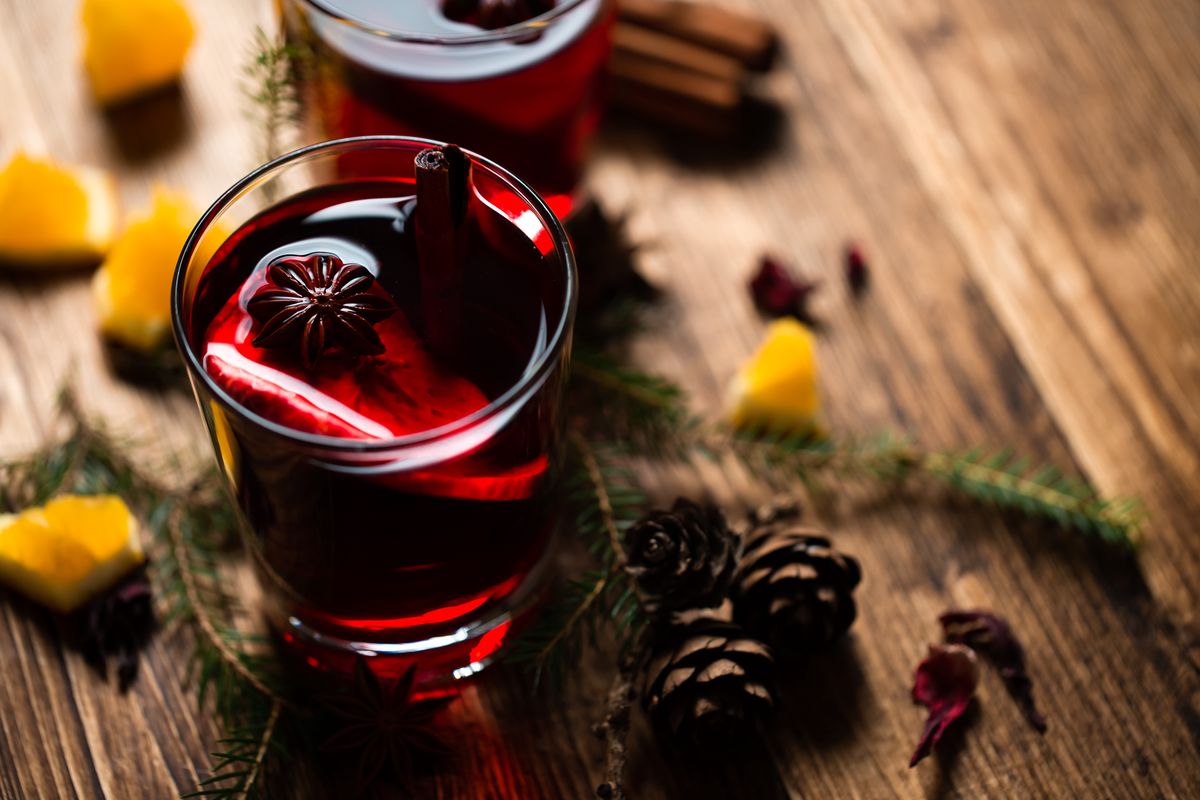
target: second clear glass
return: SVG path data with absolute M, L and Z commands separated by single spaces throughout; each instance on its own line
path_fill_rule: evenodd
M 614 0 L 560 0 L 554 9 L 538 17 L 492 31 L 452 21 L 442 13 L 440 0 L 406 0 L 400 3 L 377 0 L 282 0 L 284 28 L 290 40 L 301 45 L 305 103 L 320 138 L 386 134 L 419 136 L 454 142 L 494 159 L 532 185 L 562 219 L 568 217 L 575 206 L 587 152 L 601 114 L 614 11 Z

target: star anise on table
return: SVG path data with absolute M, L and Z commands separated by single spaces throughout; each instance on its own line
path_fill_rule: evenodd
M 253 341 L 255 346 L 270 348 L 298 347 L 306 366 L 311 366 L 331 347 L 339 346 L 355 355 L 371 355 L 383 352 L 384 347 L 373 325 L 395 312 L 395 307 L 384 295 L 370 291 L 375 277 L 362 265 L 344 262 L 334 254 L 319 252 L 301 256 L 285 255 L 274 259 L 267 268 L 267 283 L 256 292 L 247 304 L 247 311 L 261 326 Z
M 322 706 L 342 724 L 321 746 L 322 751 L 358 754 L 357 787 L 360 793 L 377 779 L 388 767 L 394 777 L 406 786 L 411 785 L 419 767 L 441 760 L 449 753 L 449 748 L 433 731 L 430 724 L 433 718 L 454 699 L 453 695 L 413 699 L 415 666 L 411 666 L 401 677 L 393 681 L 382 682 L 369 667 L 366 658 L 358 656 L 355 663 L 353 685 L 348 691 L 321 697 Z

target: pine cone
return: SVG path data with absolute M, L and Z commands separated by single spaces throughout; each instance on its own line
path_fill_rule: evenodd
M 855 559 L 832 548 L 830 542 L 816 529 L 795 524 L 798 513 L 792 508 L 771 513 L 760 510 L 753 514 L 733 590 L 737 620 L 754 634 L 763 637 L 778 653 L 793 656 L 812 652 L 829 644 L 846 632 L 857 615 L 852 593 L 861 578 L 860 566 Z
M 653 511 L 627 531 L 625 538 L 626 569 L 635 581 L 645 609 L 651 613 L 717 605 L 724 600 L 737 565 L 738 539 L 730 530 L 722 513 L 714 506 L 702 507 L 684 498 L 678 498 L 670 511 Z
M 727 602 L 724 609 L 688 612 L 663 637 L 649 665 L 643 700 L 644 707 L 665 735 L 703 747 L 715 744 L 749 732 L 755 721 L 772 711 L 777 695 L 774 660 L 769 648 L 761 642 L 748 636 L 743 628 L 731 621 Z

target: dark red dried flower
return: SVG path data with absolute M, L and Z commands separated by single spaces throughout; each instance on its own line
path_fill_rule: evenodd
M 854 296 L 860 296 L 869 286 L 869 269 L 861 246 L 856 243 L 851 243 L 846 247 L 845 256 L 845 272 L 847 281 Z
M 807 306 L 808 298 L 818 288 L 816 283 L 796 279 L 781 262 L 770 256 L 762 256 L 758 271 L 750 281 L 749 286 L 754 301 L 759 310 L 774 317 L 791 315 L 805 322 L 811 321 Z
M 108 658 L 115 657 L 119 687 L 122 692 L 126 691 L 137 677 L 140 652 L 149 642 L 157 627 L 150 586 L 143 568 L 91 601 L 79 613 L 80 631 L 78 644 L 84 659 L 102 675 L 106 675 Z
M 1010 695 L 1018 704 L 1030 725 L 1040 733 L 1047 731 L 1047 723 L 1044 717 L 1036 708 L 1032 692 L 1032 681 L 1027 675 L 1023 650 L 1006 620 L 988 611 L 976 610 L 966 611 L 952 610 L 942 614 L 939 618 L 947 642 L 965 645 L 980 653 L 998 669 Z
M 247 312 L 261 325 L 253 341 L 254 346 L 269 348 L 298 346 L 306 365 L 312 365 L 329 347 L 340 346 L 357 355 L 383 353 L 383 344 L 372 326 L 395 312 L 395 307 L 386 296 L 370 291 L 375 277 L 362 265 L 345 263 L 333 253 L 311 253 L 306 255 L 285 255 L 272 260 L 267 269 L 267 283 L 256 292 L 247 303 Z
M 912 693 L 914 702 L 924 705 L 929 709 L 929 716 L 909 766 L 913 767 L 928 755 L 950 725 L 964 713 L 971 703 L 979 678 L 977 659 L 973 651 L 962 645 L 929 645 L 929 655 L 917 666 Z
M 412 665 L 398 680 L 382 683 L 368 665 L 365 657 L 357 656 L 355 663 L 353 690 L 346 693 L 321 697 L 322 705 L 342 721 L 341 727 L 320 746 L 322 751 L 355 753 L 358 757 L 358 789 L 360 793 L 378 777 L 385 767 L 389 767 L 396 778 L 410 787 L 421 759 L 439 759 L 446 755 L 448 748 L 433 732 L 430 726 L 432 719 L 455 697 L 447 696 L 414 700 L 412 694 L 416 667 Z

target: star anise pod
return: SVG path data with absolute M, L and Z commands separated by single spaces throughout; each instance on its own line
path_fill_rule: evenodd
M 412 696 L 416 667 L 412 665 L 398 680 L 382 682 L 368 666 L 366 658 L 358 656 L 355 662 L 353 686 L 350 691 L 321 698 L 326 709 L 342 723 L 338 730 L 320 746 L 322 751 L 356 753 L 358 757 L 358 788 L 360 792 L 376 780 L 387 766 L 403 784 L 411 785 L 420 759 L 436 760 L 445 756 L 450 749 L 430 728 L 431 719 L 454 699 L 454 695 L 414 700 Z
M 383 353 L 384 347 L 373 325 L 395 312 L 395 307 L 386 297 L 370 291 L 375 278 L 363 265 L 345 263 L 333 253 L 317 252 L 302 256 L 284 255 L 272 261 L 267 268 L 267 284 L 258 290 L 247 304 L 247 312 L 262 325 L 253 341 L 255 346 L 268 348 L 299 347 L 305 366 L 312 366 L 329 347 L 339 346 L 358 356 Z

